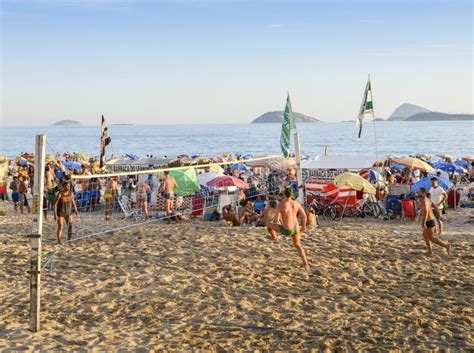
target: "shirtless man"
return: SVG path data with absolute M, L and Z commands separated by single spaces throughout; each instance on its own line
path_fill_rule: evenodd
M 169 171 L 164 171 L 165 178 L 161 186 L 161 194 L 165 201 L 165 210 L 167 219 L 167 223 L 170 224 L 170 220 L 169 216 L 173 213 L 171 211 L 173 207 L 174 189 L 175 189 L 177 185 L 175 180 L 170 174 L 169 176 Z
M 272 223 L 267 224 L 270 234 L 272 234 L 271 230 L 281 233 L 284 236 L 291 236 L 295 247 L 297 250 L 303 262 L 305 269 L 308 270 L 309 266 L 304 249 L 301 245 L 300 240 L 301 232 L 304 232 L 307 219 L 306 213 L 300 204 L 292 199 L 292 193 L 290 189 L 284 189 L 284 199 L 277 207 L 277 214 L 281 216 L 282 224 Z M 298 223 L 298 215 L 301 217 L 302 223 L 301 230 Z
M 430 256 L 432 255 L 432 247 L 431 243 L 434 243 L 446 249 L 448 255 L 452 255 L 452 247 L 446 242 L 444 242 L 434 237 L 436 230 L 436 222 L 435 217 L 433 213 L 432 206 L 432 202 L 427 196 L 426 189 L 420 188 L 417 194 L 420 199 L 421 213 L 421 217 L 422 221 L 421 225 L 422 229 L 422 234 L 425 240 L 427 248 L 427 255 Z
M 114 207 L 114 198 L 118 198 L 119 194 L 118 183 L 118 177 L 111 177 L 108 181 L 106 185 L 104 193 L 105 207 L 105 220 L 109 220 L 112 218 L 112 214 Z
M 145 214 L 145 219 L 148 219 L 149 215 L 148 214 L 148 195 L 150 192 L 150 187 L 146 181 L 140 182 L 137 188 L 137 199 L 138 207 L 141 211 L 143 208 L 144 216 Z
M 15 213 L 17 213 L 20 202 L 20 194 L 19 189 L 20 185 L 20 181 L 19 181 L 17 176 L 13 176 L 13 181 L 11 182 L 9 187 L 12 191 L 12 200 L 14 204 L 14 209 Z

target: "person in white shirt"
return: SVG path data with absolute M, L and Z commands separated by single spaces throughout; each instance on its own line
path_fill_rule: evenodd
M 447 195 L 445 191 L 442 187 L 438 185 L 438 179 L 434 177 L 432 178 L 431 179 L 431 186 L 432 186 L 429 191 L 433 205 L 435 204 L 442 216 L 443 221 L 447 220 L 446 219 L 446 213 L 445 209 L 444 204 L 447 198 Z M 438 231 L 439 235 L 441 235 L 443 228 L 443 223 L 444 222 L 440 221 L 439 229 Z

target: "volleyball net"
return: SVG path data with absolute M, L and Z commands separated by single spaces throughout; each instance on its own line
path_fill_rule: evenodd
M 264 156 L 243 160 L 221 161 L 212 163 L 125 172 L 112 172 L 105 174 L 71 174 L 63 176 L 57 183 L 49 183 L 46 176 L 46 188 L 44 192 L 43 208 L 49 220 L 43 223 L 43 241 L 45 245 L 43 268 L 51 267 L 54 259 L 61 248 L 76 242 L 90 238 L 111 235 L 119 231 L 158 222 L 177 222 L 195 219 L 210 221 L 217 220 L 222 214 L 222 209 L 229 205 L 237 215 L 246 202 L 251 201 L 253 210 L 257 213 L 262 212 L 267 199 L 280 190 L 287 170 L 281 164 L 281 156 Z M 172 193 L 164 192 L 164 180 L 168 174 L 177 183 Z M 58 223 L 63 224 L 60 232 L 61 246 L 57 246 Z M 60 222 L 52 221 L 53 214 L 60 218 Z

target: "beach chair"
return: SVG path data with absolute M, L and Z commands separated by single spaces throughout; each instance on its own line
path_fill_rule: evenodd
M 402 200 L 402 220 L 408 219 L 415 220 L 417 219 L 418 215 L 415 203 L 413 200 Z
M 125 195 L 121 195 L 119 199 L 118 198 L 118 203 L 120 207 L 126 216 L 127 219 L 132 219 L 136 220 L 138 219 L 138 215 L 136 211 L 132 209 L 129 198 Z
M 401 217 L 402 215 L 402 203 L 399 199 L 399 196 L 395 195 L 388 195 L 387 199 L 386 210 L 388 217 L 392 216 Z

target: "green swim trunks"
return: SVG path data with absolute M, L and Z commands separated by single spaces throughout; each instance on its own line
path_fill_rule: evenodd
M 291 236 L 299 233 L 300 232 L 299 225 L 295 225 L 297 226 L 292 230 L 288 230 L 282 225 L 280 225 L 279 228 L 279 232 L 284 236 Z

